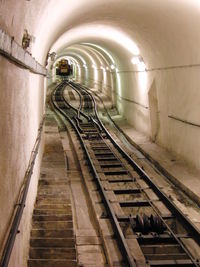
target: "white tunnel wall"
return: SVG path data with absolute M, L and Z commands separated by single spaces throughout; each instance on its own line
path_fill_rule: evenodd
M 98 79 L 95 80 L 94 70 L 91 66 L 91 61 L 83 52 L 82 55 L 88 64 L 87 74 L 80 77 L 79 81 L 90 87 L 95 88 L 103 92 L 107 95 L 111 96 L 111 91 L 114 90 L 115 94 L 113 98 L 120 114 L 137 130 L 143 133 L 157 143 L 197 168 L 200 168 L 200 164 L 198 155 L 200 146 L 198 139 L 199 128 L 179 121 L 168 116 L 173 116 L 183 120 L 198 124 L 199 123 L 198 112 L 199 109 L 198 104 L 199 92 L 198 88 L 199 76 L 199 66 L 194 66 L 166 67 L 159 70 L 155 70 L 144 72 L 133 71 L 134 67 L 130 65 L 130 56 L 116 45 L 112 47 L 109 45 L 109 50 L 113 51 L 113 55 L 115 59 L 118 71 L 106 72 L 109 78 L 109 83 L 105 85 L 105 81 L 103 78 L 103 71 L 98 67 L 96 71 Z M 93 54 L 88 51 L 87 52 L 97 61 Z M 83 73 L 84 68 L 81 66 Z M 99 66 L 99 61 L 96 65 Z
M 32 150 L 37 137 L 39 123 L 41 122 L 43 112 L 44 92 L 43 88 L 44 84 L 44 78 L 40 76 L 31 73 L 16 66 L 0 55 L 0 81 L 1 87 L 0 110 L 1 118 L 0 137 L 0 145 L 1 149 L 0 158 L 0 201 L 1 205 L 0 212 L 1 216 L 0 231 L 0 238 L 1 250 L 9 229 L 11 217 L 18 201 L 19 193 L 22 186 Z M 34 172 L 32 177 L 28 196 L 21 223 L 19 227 L 20 232 L 17 236 L 9 266 L 26 266 L 27 253 L 29 245 L 29 239 L 31 224 L 32 211 L 37 190 L 37 185 L 40 169 L 40 162 L 42 153 L 43 141 L 42 141 L 38 157 L 34 168 Z
M 106 66 L 110 66 L 111 63 L 107 62 L 106 64 L 105 58 L 103 62 L 103 56 L 101 60 L 100 57 L 95 51 L 92 51 L 84 46 L 79 46 L 82 50 L 78 49 L 77 46 L 73 47 L 73 45 L 70 49 L 70 46 L 65 52 L 61 53 L 58 54 L 57 59 L 54 64 L 53 77 L 55 73 L 55 65 L 57 61 L 63 57 L 71 57 L 78 61 L 80 68 L 80 74 L 76 65 L 76 69 L 75 76 L 74 78 L 81 83 L 82 83 L 101 92 L 102 92 L 110 98 L 112 99 L 112 93 L 114 89 L 113 86 L 113 76 L 110 70 L 106 70 Z M 105 69 L 100 68 L 105 65 Z M 84 61 L 84 62 L 81 62 L 81 60 Z M 85 61 L 86 64 L 84 64 Z
M 199 67 L 192 68 L 181 68 L 157 72 L 155 76 L 158 99 L 160 123 L 160 129 L 158 137 L 158 142 L 169 150 L 174 152 L 184 159 L 192 165 L 198 168 L 200 168 L 199 152 L 200 144 L 199 132 L 200 128 L 195 126 L 172 119 L 168 117 L 170 115 L 189 122 L 200 124 L 199 113 L 199 105 L 200 93 L 199 89 L 200 79 L 199 75 L 200 71 Z
M 87 42 L 100 43 L 115 55 L 119 74 L 114 73 L 108 73 L 108 91 L 102 86 L 104 92 L 116 91 L 114 99 L 120 112 L 133 127 L 149 136 L 154 141 L 168 150 L 178 155 L 188 163 L 200 169 L 200 140 L 199 135 L 200 127 L 190 125 L 168 117 L 170 115 L 193 123 L 200 124 L 199 107 L 200 92 L 199 88 L 200 80 L 200 49 L 199 20 L 200 6 L 198 0 L 171 0 L 167 1 L 155 0 L 127 0 L 126 5 L 120 0 L 83 0 L 75 0 L 69 4 L 67 0 L 19 1 L 13 0 L 5 1 L 1 2 L 0 26 L 21 45 L 24 28 L 34 37 L 29 50 L 39 62 L 45 64 L 46 55 L 55 42 L 64 32 L 86 23 L 92 25 L 97 22 L 109 25 L 125 33 L 138 44 L 140 51 L 148 68 L 161 68 L 160 70 L 150 71 L 145 74 L 145 80 L 141 78 L 139 73 L 133 72 L 130 63 L 130 58 L 118 46 L 117 50 L 114 41 L 99 38 L 85 35 L 83 39 L 79 38 L 63 45 L 64 47 Z M 0 160 L 1 176 L 0 201 L 1 205 L 0 244 L 2 244 L 10 219 L 23 179 L 37 134 L 37 130 L 44 111 L 44 94 L 43 77 L 32 74 L 16 66 L 0 56 L 0 81 L 1 87 L 0 110 L 1 117 Z M 24 258 L 28 248 L 28 240 L 30 231 L 31 213 L 35 196 L 41 155 L 41 150 L 35 168 L 28 201 L 23 218 L 21 232 L 17 237 L 11 261 L 10 266 L 26 266 Z M 90 60 L 85 57 L 88 61 L 88 73 L 82 66 L 80 78 L 81 82 L 94 79 L 94 74 Z M 98 70 L 99 76 L 97 80 L 98 84 L 102 82 L 102 70 Z M 179 65 L 183 67 L 171 68 L 167 67 Z M 89 86 L 93 87 L 95 82 L 89 82 Z
M 184 68 L 174 68 L 165 70 L 136 73 L 135 72 L 119 73 L 122 91 L 117 93 L 117 106 L 119 111 L 135 129 L 150 137 L 152 140 L 186 161 L 197 168 L 200 168 L 199 151 L 200 148 L 199 127 L 189 124 L 180 121 L 169 117 L 170 116 L 196 124 L 199 124 L 199 105 L 200 93 L 199 89 L 200 79 L 200 67 L 188 67 Z M 116 79 L 118 83 L 118 85 L 120 80 Z
M 85 85 L 99 89 L 101 88 L 102 78 L 102 74 L 99 70 L 100 68 L 100 64 L 94 53 L 92 53 L 86 49 L 83 49 L 82 47 L 78 47 L 76 46 L 69 49 L 65 52 L 72 51 L 73 51 L 74 54 L 78 54 L 84 61 L 80 66 L 80 67 L 82 71 L 80 72 L 85 74 L 79 78 L 81 83 L 85 83 Z M 85 62 L 86 64 L 83 63 Z

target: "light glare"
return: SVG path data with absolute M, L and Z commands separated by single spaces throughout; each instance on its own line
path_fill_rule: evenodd
M 146 70 L 146 66 L 144 62 L 140 62 L 138 65 L 138 70 L 141 71 L 145 71 Z
M 141 62 L 141 58 L 139 57 L 133 57 L 131 60 L 132 64 L 137 65 Z
M 138 47 L 130 37 L 125 34 L 120 30 L 113 27 L 110 27 L 106 25 L 98 24 L 94 25 L 86 24 L 85 25 L 75 28 L 72 29 L 63 34 L 55 43 L 52 47 L 51 49 L 52 51 L 56 51 L 72 44 L 76 41 L 84 41 L 86 37 L 88 38 L 93 37 L 91 38 L 97 37 L 101 39 L 105 39 L 116 42 L 118 44 L 134 55 L 139 55 L 139 51 L 140 52 Z
M 146 70 L 146 66 L 144 62 L 142 57 L 140 56 L 136 57 L 133 57 L 131 60 L 132 64 L 137 65 L 139 71 L 145 71 Z

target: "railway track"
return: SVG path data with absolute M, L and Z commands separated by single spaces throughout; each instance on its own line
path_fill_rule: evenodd
M 99 119 L 96 107 L 96 103 L 93 95 L 86 90 L 86 88 L 73 82 L 63 81 L 57 86 L 52 94 L 52 102 L 56 110 L 62 114 L 72 125 L 79 139 L 89 164 L 97 190 L 101 198 L 100 202 L 104 205 L 104 211 L 101 216 L 110 220 L 114 233 L 122 258 L 122 266 L 200 266 L 199 258 L 200 254 L 200 232 L 180 210 L 175 205 L 167 195 L 163 193 L 144 171 L 136 164 L 122 148 L 118 146 Z M 78 107 L 74 107 L 64 98 L 63 93 L 66 86 L 77 93 L 80 99 L 80 103 Z M 138 261 L 136 249 L 133 247 L 136 242 L 143 257 L 144 261 Z

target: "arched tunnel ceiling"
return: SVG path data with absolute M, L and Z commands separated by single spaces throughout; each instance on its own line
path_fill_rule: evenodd
M 149 1 L 143 0 L 128 0 L 124 1 L 118 0 L 98 0 L 94 1 L 84 0 L 76 0 L 72 2 L 62 0 L 56 1 L 50 0 L 43 15 L 40 20 L 40 36 L 44 40 L 43 49 L 40 49 L 40 53 L 46 53 L 47 49 L 57 44 L 57 49 L 81 42 L 92 42 L 97 43 L 102 42 L 104 47 L 108 47 L 111 51 L 119 44 L 124 45 L 126 40 L 117 35 L 117 31 L 132 40 L 138 47 L 140 52 L 149 68 L 171 66 L 171 65 L 194 64 L 199 62 L 200 56 L 199 50 L 200 40 L 200 36 L 198 33 L 200 6 L 199 0 L 167 0 L 169 1 L 153 0 Z M 35 46 L 35 54 L 38 50 L 38 46 L 42 47 L 39 39 Z M 104 31 L 104 26 L 111 29 L 110 37 L 108 31 Z M 96 27 L 96 32 L 94 32 L 95 24 L 103 26 Z M 116 37 L 114 43 L 112 40 L 112 36 Z M 119 54 L 119 46 L 116 53 Z
M 52 62 L 53 63 L 49 65 L 51 66 L 53 64 L 55 67 L 56 62 L 62 58 L 66 58 L 67 57 L 72 60 L 81 67 L 94 67 L 94 66 L 98 69 L 100 69 L 111 70 L 111 66 L 115 63 L 114 60 L 105 53 L 97 46 L 90 44 L 87 43 L 85 44 L 74 45 L 65 49 L 60 53 L 57 56 L 56 61 Z
M 157 68 L 171 66 L 198 64 L 200 60 L 199 46 L 200 46 L 199 24 L 200 16 L 200 2 L 197 0 L 170 0 L 166 1 L 158 0 L 128 0 L 124 1 L 120 0 L 75 0 L 71 1 L 61 0 L 57 1 L 53 0 L 42 0 L 19 1 L 11 0 L 7 1 L 3 0 L 1 3 L 1 10 L 0 23 L 8 32 L 12 37 L 13 35 L 20 44 L 24 29 L 24 25 L 35 38 L 30 51 L 37 60 L 44 64 L 47 52 L 57 44 L 58 50 L 66 46 L 83 42 L 101 43 L 102 47 L 106 48 L 119 57 L 120 63 L 120 47 L 126 43 L 123 38 L 117 37 L 116 31 L 122 33 L 136 44 L 148 68 Z M 103 25 L 112 29 L 109 36 L 105 35 L 104 28 L 97 28 L 94 34 L 95 25 Z M 110 37 L 115 35 L 115 42 L 111 41 Z M 87 26 L 88 31 L 84 31 L 84 25 Z M 122 51 L 123 57 L 126 51 Z M 63 36 L 70 37 L 65 39 Z
M 119 111 L 130 123 L 140 131 L 150 136 L 154 119 L 151 119 L 151 113 L 148 94 L 152 92 L 152 99 L 155 95 L 158 112 L 154 113 L 159 115 L 158 129 L 155 136 L 160 144 L 179 154 L 183 154 L 185 158 L 189 158 L 188 150 L 194 155 L 190 158 L 199 166 L 199 146 L 193 143 L 198 138 L 195 130 L 184 129 L 177 131 L 176 122 L 168 118 L 172 115 L 181 119 L 199 124 L 199 98 L 200 36 L 199 32 L 200 18 L 200 0 L 93 0 L 23 0 L 19 1 L 13 0 L 1 0 L 0 17 L 0 27 L 20 45 L 25 28 L 34 37 L 28 50 L 36 60 L 45 65 L 47 53 L 55 49 L 58 55 L 65 55 L 73 58 L 80 64 L 84 64 L 81 58 L 91 64 L 87 52 L 95 61 L 99 62 L 97 53 L 89 48 L 92 47 L 99 52 L 99 56 L 107 60 L 110 64 L 114 62 L 119 71 L 110 74 L 113 87 L 115 91 L 115 98 Z M 131 42 L 136 45 L 148 69 L 153 71 L 138 73 L 131 70 L 138 70 L 131 62 L 132 55 L 138 54 L 125 45 Z M 82 75 L 83 81 L 92 77 Z M 130 112 L 130 108 L 135 110 L 134 116 Z M 102 72 L 98 70 L 100 79 L 102 78 Z M 197 149 L 194 154 L 191 149 Z M 92 73 L 90 68 L 87 73 Z M 124 40 L 132 40 L 126 43 Z M 182 139 L 178 137 L 182 133 Z M 87 72 L 83 70 L 81 74 Z
M 131 58 L 140 54 L 140 52 L 137 46 L 126 34 L 119 30 L 113 27 L 109 27 L 105 25 L 94 24 L 92 25 L 88 24 L 71 30 L 67 32 L 56 41 L 52 48 L 52 51 L 60 52 L 67 47 L 75 43 L 79 43 L 87 41 L 92 44 L 98 45 L 107 51 L 109 51 L 110 56 L 112 53 L 116 61 L 126 63 L 125 65 L 131 61 L 129 60 L 124 60 L 127 55 L 127 59 Z M 89 53 L 93 54 L 92 50 L 90 50 Z M 86 55 L 88 53 L 85 50 Z M 94 64 L 94 62 L 91 63 Z

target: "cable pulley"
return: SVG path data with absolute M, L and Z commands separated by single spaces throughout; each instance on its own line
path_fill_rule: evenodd
M 152 215 L 148 216 L 145 214 L 140 214 L 136 216 L 135 221 L 136 222 L 133 222 L 133 218 L 130 218 L 130 223 L 133 230 L 133 231 L 138 232 L 140 232 L 145 235 L 151 232 L 154 232 L 158 234 L 162 234 L 166 229 L 166 227 L 163 222 L 161 218 L 159 216 L 151 214 Z

